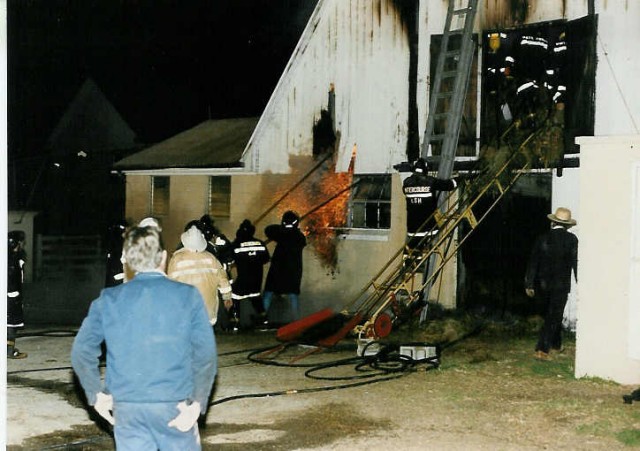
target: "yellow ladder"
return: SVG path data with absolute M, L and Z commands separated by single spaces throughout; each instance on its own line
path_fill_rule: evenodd
M 431 285 L 460 247 L 526 171 L 531 167 L 531 161 L 525 149 L 540 135 L 540 129 L 527 135 L 514 150 L 509 150 L 505 159 L 497 168 L 488 168 L 480 172 L 461 189 L 460 195 L 455 191 L 449 193 L 443 204 L 447 206 L 442 214 L 438 209 L 433 215 L 437 223 L 429 233 L 439 228 L 439 233 L 425 236 L 416 248 L 420 250 L 400 248 L 344 309 L 341 313 L 346 316 L 362 315 L 364 321 L 354 327 L 353 332 L 360 336 L 378 338 L 386 336 L 394 322 L 410 309 L 412 305 L 419 301 L 422 291 Z M 437 257 L 435 267 L 427 273 L 423 281 L 417 282 L 415 277 L 433 256 Z M 488 207 L 477 217 L 473 210 L 479 201 L 486 198 L 491 199 Z M 464 228 L 458 227 L 464 222 L 468 227 Z M 428 218 L 425 225 L 432 219 Z

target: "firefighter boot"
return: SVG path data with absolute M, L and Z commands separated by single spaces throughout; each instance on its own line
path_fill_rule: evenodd
M 240 322 L 238 316 L 234 313 L 230 319 L 230 331 L 234 333 L 238 333 L 240 329 Z
M 265 330 L 269 327 L 269 323 L 266 312 L 262 312 L 257 316 L 256 321 L 256 325 L 259 330 Z
M 7 341 L 7 358 L 10 359 L 23 359 L 27 357 L 27 354 L 19 351 L 15 346 L 15 342 L 11 340 Z

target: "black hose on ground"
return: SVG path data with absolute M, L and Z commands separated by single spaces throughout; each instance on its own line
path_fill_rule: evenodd
M 366 379 L 358 382 L 329 386 L 299 389 L 291 389 L 278 391 L 258 393 L 252 393 L 231 396 L 213 401 L 208 405 L 213 406 L 222 403 L 240 399 L 270 397 L 295 394 L 310 393 L 356 387 L 399 378 L 416 371 L 416 366 L 420 364 L 427 364 L 427 370 L 439 367 L 439 352 L 437 357 L 416 360 L 397 354 L 398 345 L 389 344 L 384 346 L 375 356 L 365 356 L 364 350 L 375 342 L 371 342 L 366 345 L 361 356 L 346 358 L 320 364 L 315 363 L 311 364 L 287 363 L 257 358 L 256 356 L 267 351 L 280 352 L 298 343 L 289 343 L 272 347 L 262 351 L 254 351 L 247 356 L 249 360 L 256 363 L 283 367 L 308 368 L 305 372 L 305 376 L 317 380 L 329 380 L 334 381 L 343 380 Z M 338 377 L 320 376 L 313 374 L 316 372 L 345 365 L 354 365 L 354 371 L 368 373 L 359 375 Z

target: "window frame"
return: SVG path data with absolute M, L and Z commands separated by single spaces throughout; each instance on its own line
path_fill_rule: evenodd
M 149 207 L 150 215 L 161 217 L 168 216 L 170 209 L 170 196 L 171 180 L 170 176 L 151 176 L 150 185 L 150 202 Z M 156 201 L 160 199 L 159 194 L 162 194 L 162 205 L 159 209 Z M 162 180 L 167 182 L 165 186 L 158 186 L 160 185 L 155 183 Z M 160 192 L 161 189 L 166 190 L 165 194 Z
M 353 176 L 357 183 L 351 191 L 350 197 L 348 202 L 347 221 L 347 227 L 351 229 L 364 230 L 382 230 L 387 231 L 391 229 L 392 187 L 392 179 L 391 174 L 362 174 Z M 380 187 L 376 196 L 364 197 L 357 197 L 367 182 L 373 187 L 378 186 Z M 371 211 L 368 207 L 373 207 L 376 217 L 375 221 L 370 222 L 367 213 Z M 361 218 L 355 219 L 357 213 L 353 206 L 362 206 L 362 211 Z
M 209 176 L 207 188 L 207 202 L 206 209 L 209 215 L 216 218 L 231 218 L 231 175 L 217 175 L 215 176 Z M 226 183 L 217 185 L 217 188 L 222 187 L 222 190 L 213 191 L 214 185 L 214 179 L 218 181 L 226 180 Z M 218 196 L 221 199 L 213 199 Z M 216 204 L 217 208 L 214 208 L 214 204 Z M 222 206 L 222 209 L 217 207 Z

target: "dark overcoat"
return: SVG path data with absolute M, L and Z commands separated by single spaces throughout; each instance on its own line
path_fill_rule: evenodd
M 277 243 L 273 254 L 265 285 L 265 291 L 270 291 L 276 294 L 285 294 L 290 293 L 299 294 L 303 269 L 302 254 L 303 249 L 306 245 L 306 239 L 303 233 L 296 227 L 288 227 L 278 224 L 270 225 L 265 228 L 265 234 L 268 239 Z
M 546 292 L 563 293 L 569 293 L 571 289 L 571 276 L 572 270 L 577 279 L 577 264 L 578 240 L 576 236 L 562 227 L 556 227 L 539 237 L 536 241 L 532 250 L 525 277 L 525 287 Z

